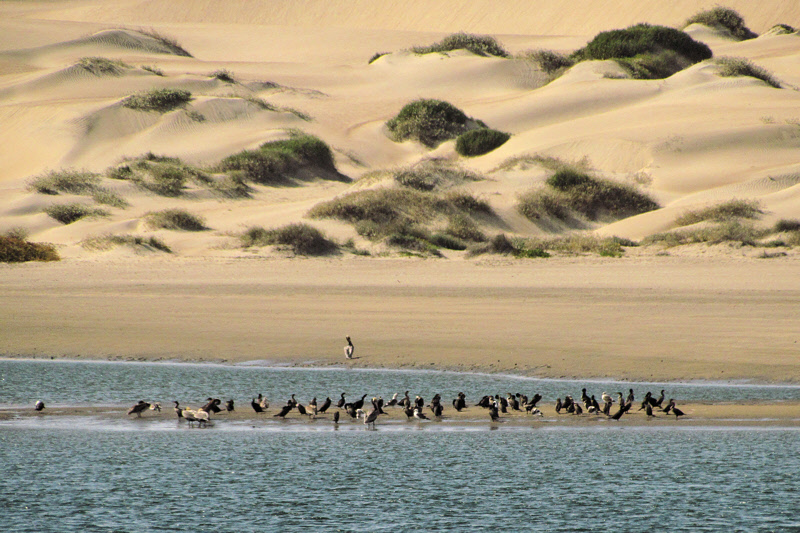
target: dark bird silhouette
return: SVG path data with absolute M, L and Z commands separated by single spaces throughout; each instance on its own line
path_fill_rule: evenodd
M 555 411 L 560 414 L 560 412 L 563 406 L 562 402 L 560 398 L 558 398 L 555 407 Z
M 606 402 L 603 407 L 602 412 L 607 416 L 611 415 L 610 414 L 610 410 L 613 403 L 613 401 L 606 401 Z
M 662 411 L 667 414 L 668 414 L 675 405 L 675 401 L 674 399 L 670 399 L 667 405 Z
M 306 407 L 299 403 L 294 407 L 296 407 L 301 415 L 306 415 L 311 413 L 308 413 Z
M 591 399 L 592 407 L 594 408 L 594 412 L 598 413 L 600 412 L 600 408 L 599 404 L 594 395 L 592 395 Z
M 347 336 L 346 339 L 348 344 L 344 347 L 344 352 L 346 359 L 353 359 L 354 350 L 354 346 L 349 336 Z
M 536 393 L 530 400 L 529 404 L 533 407 L 536 407 L 538 402 L 542 399 L 542 395 L 538 393 Z
M 517 411 L 521 411 L 518 400 L 517 399 L 513 394 L 509 393 L 508 394 L 507 402 L 511 410 Z
M 500 420 L 499 414 L 496 405 L 493 405 L 489 407 L 489 412 L 490 418 L 492 422 L 496 422 Z
M 441 404 L 436 404 L 433 408 L 433 413 L 435 417 L 440 418 L 442 417 L 443 408 Z
M 397 399 L 398 393 L 394 393 L 393 397 L 387 402 L 386 406 L 388 407 L 392 407 L 398 404 L 398 400 Z
M 589 396 L 588 395 L 586 391 L 586 388 L 582 388 L 582 392 L 581 399 L 585 407 L 587 407 L 591 405 Z
M 287 405 L 292 405 L 293 407 L 297 406 L 298 403 L 296 399 L 295 398 L 295 394 L 292 394 L 290 400 L 287 401 Z
M 264 410 L 261 406 L 259 402 L 258 403 L 254 397 L 251 402 L 251 406 L 256 413 L 262 413 Z
M 35 404 L 34 409 L 37 411 L 42 411 L 45 407 L 45 405 L 43 401 L 42 400 L 38 400 Z
M 411 401 L 409 395 L 409 393 L 408 389 L 405 393 L 404 397 L 399 403 L 401 406 L 406 407 L 411 405 Z
M 625 412 L 624 407 L 620 407 L 611 417 L 611 419 L 615 420 L 619 420 Z
M 377 402 L 378 401 L 373 401 L 373 408 L 368 415 L 364 418 L 364 424 L 368 426 L 372 425 L 374 429 L 376 420 L 381 413 L 380 407 Z
M 681 416 L 685 416 L 685 413 L 673 404 L 673 406 L 671 412 L 676 416 L 676 420 Z
M 183 409 L 179 406 L 179 402 L 178 401 L 174 401 L 175 406 L 174 410 L 176 414 L 179 419 L 183 418 Z
M 631 404 L 633 403 L 635 398 L 634 395 L 633 388 L 629 389 L 629 393 L 626 399 L 626 403 L 630 403 Z
M 350 417 L 353 418 L 357 418 L 357 410 L 354 406 L 353 404 L 350 404 L 346 405 L 345 410 Z
M 282 408 L 281 411 L 274 415 L 272 416 L 276 417 L 285 418 L 285 417 L 294 407 L 295 406 L 290 403 L 286 403 L 288 404 Z
M 222 410 L 218 407 L 222 400 L 219 399 L 207 398 L 207 402 L 200 410 L 204 411 L 207 413 L 218 413 Z
M 414 410 L 410 405 L 406 405 L 403 409 L 404 412 L 409 420 L 414 416 Z
M 339 411 L 335 411 L 333 417 L 333 422 L 336 424 L 338 424 L 340 416 L 340 412 Z
M 415 406 L 421 410 L 424 406 L 425 403 L 423 398 L 419 396 L 416 396 L 415 399 Z
M 466 407 L 466 401 L 465 396 L 463 392 L 459 392 L 457 397 L 452 402 L 455 409 L 459 412 Z
M 341 409 L 342 408 L 343 408 L 346 402 L 345 397 L 345 393 L 341 393 L 341 397 L 337 404 L 337 407 Z
M 651 393 L 648 391 L 645 395 L 644 400 L 643 398 L 640 408 L 637 410 L 644 410 L 646 407 L 646 405 L 652 405 L 650 402 L 652 398 L 651 397 Z
M 475 405 L 485 408 L 489 408 L 491 405 L 491 400 L 490 396 L 483 396 L 479 402 Z
M 651 406 L 648 404 L 645 410 L 646 410 L 646 414 L 648 418 L 654 417 L 653 410 L 652 406 Z
M 355 410 L 357 410 L 363 408 L 364 402 L 365 397 L 366 399 L 367 394 L 364 394 L 361 399 L 353 403 L 353 406 Z
M 331 405 L 332 401 L 330 397 L 326 397 L 326 399 L 322 406 L 319 408 L 318 412 L 321 413 L 325 413 Z
M 229 413 L 233 411 L 234 411 L 234 401 L 233 399 L 229 399 L 226 403 L 226 409 Z
M 137 404 L 130 408 L 127 413 L 128 415 L 136 413 L 137 417 L 141 417 L 141 413 L 149 408 L 151 405 L 143 400 L 140 400 Z
M 661 390 L 661 393 L 659 398 L 652 405 L 652 407 L 656 408 L 660 408 L 665 398 L 665 390 Z
M 574 406 L 574 414 L 579 415 L 581 415 L 583 411 L 583 410 L 580 405 L 581 404 L 575 403 Z

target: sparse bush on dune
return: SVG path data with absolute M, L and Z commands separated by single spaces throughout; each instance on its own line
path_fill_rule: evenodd
M 487 128 L 482 128 L 468 131 L 460 135 L 456 140 L 456 152 L 463 156 L 473 157 L 483 155 L 490 152 L 503 145 L 511 137 L 507 133 Z
M 263 184 L 282 184 L 293 178 L 298 177 L 297 172 L 302 169 L 314 167 L 338 176 L 331 151 L 327 144 L 315 137 L 307 134 L 294 134 L 289 139 L 264 143 L 256 150 L 246 150 L 227 157 L 219 163 L 219 170 L 224 172 L 233 171 L 241 171 L 246 179 L 253 182 Z
M 12 233 L 10 234 L 0 235 L 0 262 L 6 263 L 10 263 L 34 261 L 59 261 L 60 257 L 54 246 L 49 244 L 28 242 L 24 237 Z
M 657 209 L 659 205 L 646 195 L 638 191 L 632 186 L 594 177 L 584 172 L 565 166 L 558 170 L 545 181 L 546 188 L 531 191 L 520 196 L 517 208 L 522 215 L 533 221 L 546 217 L 550 217 L 565 220 L 577 213 L 591 220 L 606 216 L 617 219 Z
M 131 181 L 141 188 L 162 196 L 173 197 L 182 196 L 189 180 L 202 186 L 216 190 L 216 181 L 204 171 L 186 164 L 178 158 L 158 155 L 149 152 L 134 159 L 127 159 L 121 164 L 106 171 L 108 178 Z
M 182 47 L 176 39 L 161 33 L 152 28 L 148 29 L 139 29 L 138 32 L 148 36 L 158 41 L 175 55 L 186 57 L 194 57 L 186 49 Z
M 142 65 L 141 68 L 146 71 L 150 72 L 155 75 L 160 77 L 164 77 L 165 75 L 163 71 L 159 68 L 155 66 L 149 65 Z
M 211 73 L 210 77 L 226 83 L 236 83 L 232 73 L 226 69 L 221 69 L 215 71 Z
M 368 64 L 372 63 L 381 57 L 385 55 L 389 54 L 389 52 L 377 52 L 369 59 Z
M 775 223 L 774 231 L 779 233 L 781 232 L 785 232 L 800 231 L 800 219 L 781 219 Z
M 575 61 L 569 57 L 550 50 L 539 49 L 537 50 L 528 50 L 520 53 L 515 56 L 519 59 L 533 63 L 539 67 L 545 73 L 552 76 L 574 65 Z
M 84 57 L 79 59 L 77 66 L 90 73 L 97 76 L 118 76 L 122 74 L 124 70 L 132 68 L 131 66 L 119 60 L 114 60 L 101 57 Z
M 754 219 L 759 217 L 763 212 L 760 208 L 759 203 L 754 200 L 742 200 L 735 199 L 697 210 L 691 210 L 684 213 L 675 220 L 676 226 L 686 226 L 709 220 L 717 222 L 728 222 L 739 218 Z
M 193 99 L 190 92 L 185 90 L 166 88 L 157 88 L 152 90 L 132 95 L 126 98 L 122 101 L 122 105 L 127 108 L 140 111 L 152 111 L 161 113 L 165 113 L 184 106 Z
M 450 216 L 447 227 L 445 228 L 444 233 L 457 238 L 462 241 L 473 242 L 482 242 L 486 240 L 486 236 L 478 227 L 474 220 L 465 214 L 460 213 L 456 213 Z
M 80 203 L 71 203 L 67 204 L 56 204 L 49 206 L 45 209 L 45 213 L 52 218 L 66 225 L 87 217 L 101 217 L 108 216 L 109 212 L 105 210 L 91 207 Z
M 583 48 L 574 52 L 569 58 L 575 61 L 596 60 L 616 60 L 636 77 L 645 78 L 664 78 L 690 65 L 712 57 L 712 52 L 708 46 L 694 40 L 686 33 L 669 27 L 645 24 L 638 24 L 624 29 L 601 32 Z
M 743 58 L 735 57 L 720 57 L 715 59 L 714 62 L 717 66 L 719 75 L 725 77 L 736 77 L 743 76 L 756 78 L 763 81 L 772 87 L 781 89 L 781 84 L 770 72 L 763 68 L 758 66 Z
M 182 209 L 167 209 L 160 211 L 147 213 L 144 218 L 149 227 L 155 229 L 181 230 L 188 231 L 203 231 L 208 229 L 205 224 L 204 220 L 200 217 Z
M 776 24 L 767 32 L 774 35 L 783 35 L 795 33 L 797 32 L 797 29 L 789 25 L 785 24 Z
M 478 35 L 461 32 L 447 36 L 438 42 L 428 46 L 420 46 L 412 47 L 411 51 L 417 54 L 439 53 L 462 49 L 467 50 L 477 55 L 484 56 L 509 57 L 508 52 L 502 48 L 495 38 L 487 35 Z
M 330 254 L 338 250 L 338 245 L 329 239 L 320 231 L 309 224 L 301 223 L 296 223 L 268 230 L 260 227 L 250 227 L 241 237 L 243 247 L 275 245 L 289 246 L 296 255 L 325 255 Z
M 481 122 L 470 119 L 464 112 L 445 101 L 429 99 L 420 99 L 405 105 L 397 115 L 386 123 L 393 140 L 400 142 L 411 139 L 416 140 L 431 149 L 444 141 L 455 138 L 466 131 L 480 127 L 487 127 Z
M 173 251 L 160 239 L 154 236 L 147 237 L 131 235 L 107 235 L 98 237 L 91 237 L 81 242 L 81 245 L 88 250 L 107 250 L 115 246 L 129 246 L 135 248 L 142 248 L 170 253 Z
M 32 178 L 28 183 L 28 189 L 39 193 L 55 195 L 60 193 L 75 194 L 79 195 L 90 194 L 95 191 L 99 183 L 99 175 L 89 171 L 70 169 L 63 169 L 56 171 L 50 171 L 42 175 Z
M 494 236 L 488 242 L 470 247 L 467 255 L 471 257 L 488 254 L 503 255 L 510 255 L 521 258 L 547 258 L 551 255 L 541 248 L 530 247 L 521 239 L 509 239 L 506 235 L 501 233 Z
M 756 34 L 746 27 L 744 20 L 741 15 L 732 9 L 720 6 L 707 10 L 701 11 L 688 18 L 684 24 L 684 28 L 692 24 L 702 24 L 717 29 L 727 30 L 731 35 L 740 40 L 745 40 L 757 37 Z
M 125 199 L 114 193 L 104 189 L 99 188 L 92 193 L 91 197 L 95 202 L 117 208 L 123 209 L 131 205 Z
M 437 189 L 444 189 L 455 186 L 484 179 L 481 175 L 444 161 L 428 160 L 410 167 L 402 168 L 393 172 L 395 182 L 403 187 L 424 191 L 431 191 Z
M 716 244 L 727 243 L 737 243 L 741 245 L 756 246 L 758 240 L 767 235 L 770 231 L 757 228 L 752 224 L 735 219 L 732 220 L 696 229 L 687 229 L 651 235 L 642 240 L 642 244 L 658 244 L 669 247 L 698 243 Z

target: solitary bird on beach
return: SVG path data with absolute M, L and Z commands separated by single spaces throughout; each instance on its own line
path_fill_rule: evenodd
M 346 338 L 348 344 L 344 347 L 344 352 L 346 359 L 353 359 L 354 347 L 350 337 L 348 335 Z
M 226 403 L 226 409 L 229 413 L 230 412 L 234 411 L 234 401 L 233 399 L 229 399 Z
M 45 407 L 45 405 L 43 401 L 39 400 L 35 403 L 34 409 L 37 411 L 42 411 Z
M 151 405 L 143 400 L 140 400 L 137 404 L 130 408 L 127 413 L 128 415 L 133 414 L 137 414 L 137 417 L 141 417 L 141 413 L 149 408 Z
M 334 424 L 338 424 L 340 416 L 340 412 L 339 411 L 335 411 L 337 412 L 334 412 L 333 419 Z

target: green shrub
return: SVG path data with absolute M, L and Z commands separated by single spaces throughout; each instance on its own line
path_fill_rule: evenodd
M 671 28 L 646 24 L 638 24 L 621 30 L 613 30 L 600 33 L 583 48 L 573 53 L 570 58 L 577 61 L 592 60 L 623 60 L 622 65 L 642 77 L 666 77 L 689 65 L 713 57 L 709 46 L 694 40 L 684 32 Z
M 529 50 L 521 53 L 516 56 L 520 59 L 534 63 L 544 72 L 549 75 L 555 74 L 574 65 L 575 61 L 568 57 L 549 50 Z
M 478 156 L 483 155 L 492 151 L 504 144 L 510 138 L 510 134 L 495 130 L 486 128 L 482 128 L 465 132 L 457 137 L 455 149 L 457 153 L 463 156 Z
M 84 57 L 79 59 L 77 66 L 96 76 L 105 76 L 103 75 L 117 76 L 121 75 L 125 69 L 131 68 L 129 65 L 119 60 L 113 60 L 101 57 Z
M 181 195 L 185 187 L 187 176 L 185 170 L 179 167 L 163 165 L 149 167 L 149 172 L 152 181 L 144 181 L 140 184 L 145 188 L 159 195 L 173 197 Z
M 461 110 L 446 102 L 439 100 L 422 99 L 411 102 L 403 107 L 396 117 L 389 120 L 386 124 L 394 140 L 398 142 L 410 139 L 417 140 L 427 147 L 432 148 L 444 141 L 454 138 L 470 129 L 469 119 Z
M 721 57 L 715 59 L 714 62 L 717 66 L 719 75 L 725 77 L 739 77 L 744 76 L 758 78 L 774 88 L 781 88 L 781 84 L 770 72 L 763 68 L 753 64 L 744 58 L 732 57 Z
M 791 34 L 797 32 L 795 28 L 789 25 L 785 24 L 776 24 L 767 32 L 776 35 L 782 35 Z
M 30 242 L 18 236 L 10 235 L 0 235 L 0 262 L 10 263 L 15 262 L 40 261 L 58 261 L 60 258 L 54 246 L 47 244 Z
M 160 77 L 164 77 L 164 71 L 159 68 L 155 66 L 149 65 L 142 65 L 141 68 L 146 71 L 150 72 L 155 75 Z
M 476 223 L 470 217 L 459 213 L 450 216 L 448 225 L 444 231 L 447 234 L 464 241 L 478 242 L 482 242 L 486 240 L 485 236 L 479 229 Z
M 471 215 L 478 215 L 495 216 L 495 212 L 487 202 L 477 198 L 471 194 L 461 191 L 450 191 L 444 195 L 443 199 L 457 209 Z
M 134 110 L 145 111 L 153 111 L 164 113 L 186 105 L 192 99 L 191 92 L 184 90 L 165 88 L 159 88 L 148 91 L 132 95 L 122 101 L 123 106 Z
M 244 177 L 239 173 L 234 172 L 234 173 L 226 175 L 220 179 L 216 180 L 212 183 L 212 188 L 221 195 L 228 198 L 251 198 L 252 188 L 244 181 Z
M 739 218 L 756 219 L 764 212 L 760 209 L 759 202 L 752 200 L 739 200 L 735 199 L 702 209 L 689 211 L 676 218 L 675 222 L 677 226 L 686 226 L 709 220 L 720 222 L 727 222 Z
M 130 204 L 125 199 L 114 193 L 98 187 L 91 195 L 93 200 L 98 203 L 122 209 L 127 208 Z
M 259 227 L 251 227 L 240 237 L 244 247 L 256 246 L 277 245 L 289 246 L 297 255 L 326 255 L 336 251 L 338 247 L 334 242 L 326 238 L 324 234 L 314 227 L 304 223 L 296 223 L 269 230 Z
M 210 76 L 210 77 L 226 83 L 236 83 L 232 73 L 226 69 L 215 70 Z
M 69 204 L 56 204 L 49 206 L 45 209 L 45 213 L 54 219 L 64 224 L 69 224 L 86 217 L 95 217 L 108 216 L 109 214 L 106 210 L 93 208 L 80 203 L 71 203 Z
M 336 169 L 330 148 L 321 140 L 313 136 L 305 134 L 296 134 L 286 140 L 274 141 L 262 144 L 257 150 L 246 150 L 227 157 L 221 161 L 219 167 L 221 171 L 241 171 L 246 179 L 260 184 L 275 184 L 284 183 L 300 169 L 310 167 L 315 167 L 335 173 Z
M 758 36 L 745 26 L 744 19 L 735 11 L 729 8 L 718 6 L 709 10 L 699 12 L 687 19 L 684 24 L 684 28 L 695 23 L 702 24 L 717 29 L 723 29 L 729 31 L 736 38 L 740 40 L 752 39 Z
M 461 49 L 465 49 L 477 55 L 484 56 L 509 57 L 509 53 L 502 48 L 495 38 L 485 35 L 478 35 L 461 32 L 449 35 L 440 41 L 429 46 L 418 46 L 411 49 L 414 53 L 419 54 L 438 53 Z
M 571 208 L 568 197 L 561 192 L 544 189 L 539 189 L 526 192 L 518 197 L 517 211 L 522 215 L 532 221 L 539 220 L 543 218 L 555 218 L 561 220 L 565 220 L 569 218 L 571 214 Z
M 800 231 L 800 219 L 782 219 L 777 221 L 774 227 L 774 232 L 781 232 Z
M 148 226 L 154 229 L 182 230 L 187 231 L 202 231 L 208 229 L 205 224 L 203 219 L 182 209 L 168 209 L 160 211 L 147 213 L 144 217 Z
M 90 194 L 95 191 L 99 182 L 99 176 L 92 172 L 69 169 L 63 169 L 58 171 L 51 171 L 43 175 L 35 177 L 28 182 L 28 189 L 39 193 L 55 195 L 62 192 L 64 193 L 80 195 Z
M 552 256 L 540 247 L 532 247 L 523 239 L 510 239 L 503 233 L 493 236 L 487 243 L 470 248 L 468 254 L 470 256 L 489 254 L 512 255 L 519 258 L 547 258 Z

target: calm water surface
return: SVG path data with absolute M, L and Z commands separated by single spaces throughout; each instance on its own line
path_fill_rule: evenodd
M 204 430 L 191 429 L 173 419 L 149 420 L 46 416 L 0 423 L 0 531 L 69 533 L 78 532 L 513 531 L 800 531 L 800 452 L 800 430 L 793 428 L 580 426 L 507 427 L 401 424 L 385 424 L 372 431 L 362 425 L 298 424 L 225 422 Z M 798 400 L 798 387 L 764 387 L 723 384 L 641 384 L 540 380 L 509 377 L 428 372 L 274 369 L 250 366 L 144 364 L 31 361 L 0 361 L 0 406 L 31 405 L 38 397 L 53 405 L 128 405 L 139 399 L 197 401 L 210 395 L 246 401 L 260 391 L 279 403 L 294 392 L 301 398 L 335 396 L 340 392 L 388 396 L 408 389 L 428 397 L 439 391 L 446 400 L 462 389 L 470 400 L 487 393 L 541 392 L 547 402 L 565 394 L 579 395 L 584 385 L 597 395 L 604 390 L 666 391 L 680 400 Z

